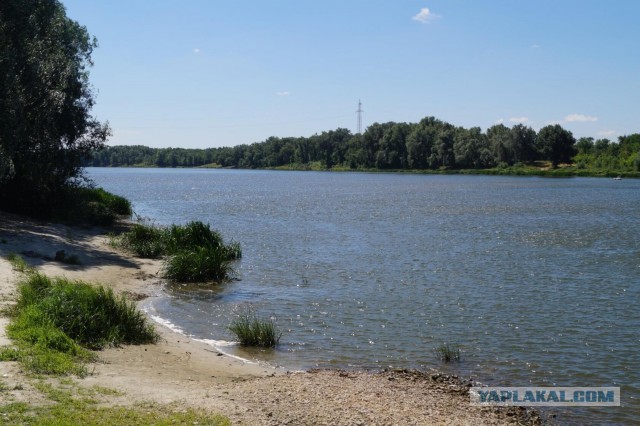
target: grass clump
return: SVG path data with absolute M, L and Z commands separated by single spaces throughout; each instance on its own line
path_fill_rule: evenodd
M 224 281 L 229 279 L 233 271 L 230 265 L 231 261 L 241 258 L 242 252 L 239 243 L 226 244 L 219 232 L 211 230 L 210 226 L 199 221 L 194 221 L 183 225 L 173 225 L 169 227 L 163 227 L 141 222 L 137 223 L 127 232 L 116 238 L 115 244 L 141 257 L 154 258 L 167 257 L 164 268 L 165 277 L 175 281 L 184 282 Z
M 199 221 L 193 221 L 183 225 L 172 225 L 167 229 L 166 236 L 166 250 L 167 254 L 174 254 L 186 249 L 199 247 L 214 248 L 219 248 L 224 246 L 224 242 L 221 235 L 217 232 L 211 230 L 209 225 Z
M 70 216 L 76 216 L 87 221 L 92 224 L 107 226 L 112 225 L 119 216 L 131 217 L 132 213 L 132 209 L 130 201 L 123 197 L 108 192 L 101 188 L 81 187 L 70 189 L 68 197 L 70 205 L 76 204 L 76 213 Z M 69 218 L 74 220 L 74 217 Z
M 460 353 L 460 347 L 456 344 L 452 344 L 444 343 L 439 346 L 434 350 L 437 358 L 446 363 L 453 362 L 459 362 L 461 358 Z
M 6 256 L 6 258 L 11 265 L 13 270 L 19 272 L 24 273 L 28 273 L 32 271 L 32 269 L 21 256 L 15 253 L 11 253 Z
M 130 230 L 124 233 L 115 240 L 117 245 L 131 252 L 140 257 L 154 259 L 166 254 L 166 249 L 165 238 L 166 230 L 160 227 L 140 222 L 134 224 Z
M 94 358 L 89 349 L 93 350 L 125 343 L 134 344 L 153 343 L 157 341 L 158 336 L 142 312 L 138 311 L 134 303 L 114 294 L 112 290 L 101 286 L 95 287 L 82 282 L 75 282 L 62 278 L 52 279 L 41 274 L 29 274 L 19 285 L 18 299 L 12 321 L 7 329 L 9 337 L 16 341 L 18 349 L 17 358 L 28 371 L 45 374 L 66 374 L 71 373 L 81 375 L 85 373 L 82 364 Z
M 236 336 L 242 346 L 263 347 L 269 348 L 274 347 L 278 344 L 282 334 L 272 319 L 259 319 L 251 309 L 245 309 L 237 316 L 227 328 Z
M 207 247 L 199 247 L 193 250 L 183 250 L 168 258 L 164 267 L 164 276 L 171 280 L 179 282 L 187 282 L 224 281 L 230 277 L 232 270 L 227 257 L 223 250 Z

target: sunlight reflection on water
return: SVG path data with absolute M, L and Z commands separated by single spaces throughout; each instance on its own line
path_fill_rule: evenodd
M 203 220 L 243 246 L 243 259 L 235 265 L 240 279 L 207 291 L 190 288 L 166 288 L 168 296 L 154 303 L 157 314 L 202 339 L 231 340 L 226 328 L 238 304 L 251 303 L 261 314 L 275 317 L 285 333 L 278 350 L 246 352 L 239 348 L 228 348 L 233 354 L 266 360 L 295 369 L 311 367 L 440 367 L 432 349 L 443 342 L 460 343 L 464 360 L 450 369 L 488 382 L 511 385 L 622 386 L 623 419 L 640 421 L 637 399 L 640 394 L 640 358 L 636 355 L 640 325 L 639 295 L 640 243 L 638 237 L 640 181 L 599 179 L 551 179 L 510 177 L 389 175 L 384 174 L 190 170 L 89 169 L 98 184 L 133 201 L 136 212 L 164 224 Z M 621 418 L 597 410 L 598 419 Z

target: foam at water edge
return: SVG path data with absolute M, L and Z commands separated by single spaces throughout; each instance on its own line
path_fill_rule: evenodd
M 193 340 L 207 344 L 215 348 L 219 352 L 227 356 L 241 361 L 246 363 L 251 364 L 259 365 L 259 362 L 249 360 L 236 355 L 230 353 L 222 349 L 224 347 L 229 347 L 238 346 L 238 342 L 232 342 L 220 340 L 206 339 L 194 339 Z
M 157 323 L 167 328 L 176 333 L 181 334 L 186 336 L 182 328 L 179 327 L 167 320 L 158 316 L 149 314 L 150 318 Z
M 167 328 L 173 332 L 180 334 L 193 339 L 193 340 L 207 344 L 211 346 L 224 355 L 236 359 L 245 363 L 258 365 L 258 362 L 249 360 L 230 353 L 224 350 L 223 347 L 230 347 L 237 346 L 238 342 L 231 342 L 222 340 L 204 339 L 198 339 L 186 334 L 183 329 L 169 321 L 159 316 L 151 314 L 148 310 L 153 309 L 151 306 L 143 307 L 143 311 L 155 322 Z

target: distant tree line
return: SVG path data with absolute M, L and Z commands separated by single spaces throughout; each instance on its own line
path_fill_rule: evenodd
M 150 148 L 142 146 L 114 146 L 95 152 L 87 166 L 127 166 L 194 167 L 213 164 L 223 167 L 250 168 L 269 168 L 282 167 L 328 169 L 430 170 L 447 169 L 484 169 L 530 163 L 537 161 L 549 161 L 554 168 L 560 164 L 572 162 L 574 157 L 579 158 L 585 167 L 601 163 L 631 170 L 639 168 L 640 135 L 621 137 L 618 144 L 605 139 L 595 141 L 591 138 L 583 138 L 577 141 L 570 132 L 559 125 L 549 125 L 537 131 L 520 123 L 510 128 L 500 124 L 494 125 L 484 132 L 478 127 L 468 129 L 456 126 L 429 116 L 417 123 L 373 123 L 361 134 L 353 134 L 347 129 L 341 128 L 308 137 L 271 137 L 262 142 L 231 147 L 200 149 L 166 148 Z
M 587 168 L 603 170 L 634 171 L 640 171 L 640 134 L 635 134 L 619 137 L 617 144 L 607 139 L 601 139 L 595 140 L 590 137 L 581 138 L 576 142 L 577 154 L 573 159 L 578 168 Z

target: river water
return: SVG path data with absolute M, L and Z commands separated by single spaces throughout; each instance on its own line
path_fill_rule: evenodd
M 201 220 L 242 245 L 243 259 L 235 264 L 237 280 L 216 287 L 166 286 L 161 296 L 148 303 L 152 313 L 197 338 L 207 339 L 229 354 L 292 368 L 440 368 L 499 386 L 620 386 L 623 407 L 555 409 L 559 420 L 567 422 L 640 423 L 640 234 L 640 180 L 430 175 L 182 169 L 87 169 L 88 174 L 99 186 L 132 200 L 136 213 L 162 224 Z M 235 346 L 226 328 L 234 314 L 248 304 L 261 316 L 274 318 L 284 334 L 277 350 L 247 351 Z M 462 354 L 462 362 L 443 366 L 433 352 L 442 343 L 459 344 Z

